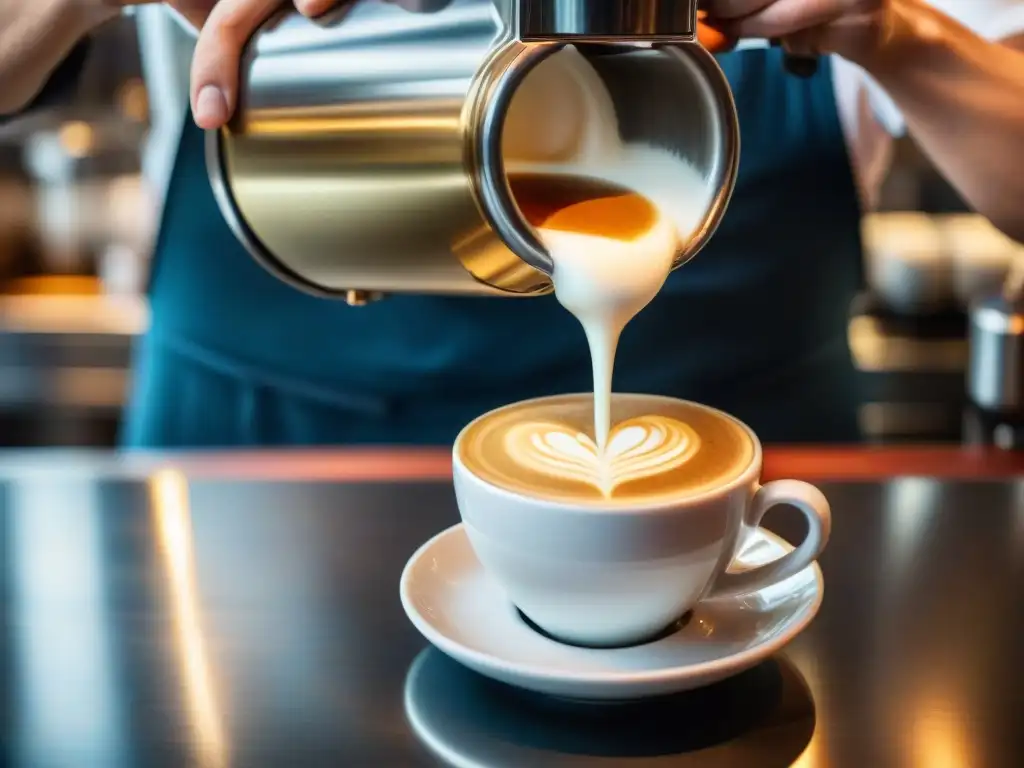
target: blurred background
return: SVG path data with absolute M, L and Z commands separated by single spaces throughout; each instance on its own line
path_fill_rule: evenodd
M 158 221 L 159 202 L 144 179 L 160 175 L 161 169 L 144 168 L 155 144 L 176 139 L 151 130 L 154 113 L 183 114 L 187 103 L 184 84 L 176 94 L 147 94 L 139 60 L 140 31 L 130 15 L 105 28 L 92 48 L 75 100 L 65 106 L 0 126 L 0 447 L 114 446 L 127 392 L 133 342 L 148 322 L 145 292 L 150 256 Z M 866 287 L 851 311 L 850 338 L 858 366 L 869 381 L 870 395 L 860 417 L 866 442 L 954 442 L 978 438 L 965 393 L 964 374 L 968 359 L 966 310 L 972 298 L 998 290 L 1013 259 L 1024 252 L 966 209 L 909 140 L 899 143 L 879 212 L 864 218 Z M 989 425 L 987 439 L 1006 443 L 1005 425 Z

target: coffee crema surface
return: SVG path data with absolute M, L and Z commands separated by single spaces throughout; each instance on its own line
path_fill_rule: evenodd
M 676 500 L 703 493 L 739 477 L 753 462 L 754 444 L 746 430 L 731 417 L 699 405 L 655 396 L 614 394 L 611 401 L 612 429 L 604 452 L 599 451 L 594 439 L 593 400 L 588 394 L 528 401 L 507 406 L 477 419 L 465 429 L 458 443 L 458 458 L 469 471 L 488 484 L 522 495 L 571 503 L 646 503 L 664 498 Z

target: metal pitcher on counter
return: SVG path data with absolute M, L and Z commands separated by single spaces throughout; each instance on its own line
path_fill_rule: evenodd
M 238 113 L 228 128 L 208 134 L 207 155 L 210 177 L 224 217 L 254 257 L 271 272 L 302 290 L 359 304 L 390 292 L 531 296 L 551 291 L 552 261 L 513 199 L 503 161 L 503 128 L 514 94 L 536 67 L 570 44 L 594 68 L 613 102 L 620 141 L 641 142 L 668 149 L 688 160 L 709 184 L 711 202 L 694 237 L 677 256 L 676 266 L 692 258 L 706 243 L 721 220 L 735 183 L 739 154 L 737 115 L 728 82 L 712 55 L 697 41 L 699 0 L 455 0 L 434 13 L 413 13 L 381 0 L 363 0 L 313 21 L 286 10 L 263 26 L 250 41 L 243 63 Z

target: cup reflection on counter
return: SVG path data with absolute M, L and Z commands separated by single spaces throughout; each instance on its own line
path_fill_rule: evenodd
M 799 670 L 782 655 L 732 678 L 695 691 L 643 701 L 616 703 L 582 703 L 524 691 L 481 677 L 431 647 L 416 657 L 405 678 L 404 703 L 407 720 L 420 740 L 435 755 L 456 768 L 546 768 L 574 759 L 636 761 L 646 766 L 698 766 L 747 759 L 759 749 L 758 768 L 783 768 L 795 764 L 813 741 L 816 724 L 815 705 L 808 686 Z

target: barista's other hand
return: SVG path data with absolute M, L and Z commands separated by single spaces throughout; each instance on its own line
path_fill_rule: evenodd
M 283 6 L 281 0 L 168 0 L 168 4 L 201 29 L 194 55 L 191 72 L 190 100 L 194 119 L 201 128 L 217 128 L 229 121 L 237 102 L 238 75 L 242 51 L 251 36 L 262 23 Z M 345 4 L 350 0 L 294 0 L 295 7 L 308 18 L 317 17 L 337 6 Z M 388 0 L 411 11 L 428 12 L 442 9 L 450 0 Z
M 904 0 L 705 0 L 700 6 L 706 9 L 713 25 L 729 36 L 741 38 L 778 38 L 789 51 L 799 54 L 834 53 L 861 64 L 869 59 L 884 47 L 891 32 L 898 3 Z

